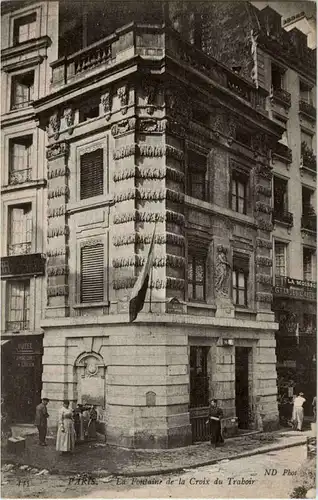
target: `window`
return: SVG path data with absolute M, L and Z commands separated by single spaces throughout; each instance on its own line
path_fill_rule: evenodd
M 103 194 L 104 184 L 103 179 L 104 175 L 103 162 L 103 151 L 101 148 L 96 150 L 82 155 L 80 159 L 80 200 L 85 199 Z
M 287 274 L 287 264 L 286 260 L 287 252 L 287 246 L 286 244 L 281 242 L 275 241 L 274 252 L 275 250 L 275 276 L 286 276 Z
M 188 153 L 188 194 L 193 197 L 205 201 L 208 197 L 208 192 L 206 178 L 206 169 L 207 161 L 206 157 L 192 151 Z
M 306 145 L 311 151 L 312 149 L 313 138 L 312 135 L 307 133 L 302 130 L 301 131 L 301 143 Z
M 29 72 L 13 76 L 12 79 L 11 105 L 12 109 L 22 108 L 28 106 L 33 99 L 34 81 L 34 71 Z
M 302 205 L 303 215 L 308 216 L 313 215 L 314 213 L 314 209 L 312 205 L 312 203 L 313 191 L 310 189 L 303 186 L 302 189 Z
M 16 255 L 27 254 L 31 252 L 32 234 L 32 207 L 30 203 L 19 205 L 9 208 L 9 233 L 8 252 L 9 256 Z
M 274 177 L 274 213 L 277 214 L 282 214 L 287 211 L 288 205 L 288 181 L 284 179 L 276 177 Z
M 272 86 L 272 90 L 280 90 L 284 88 L 284 70 L 274 64 L 273 63 L 271 68 L 272 78 L 271 82 Z
M 199 256 L 197 250 L 196 253 L 189 253 L 188 258 L 188 299 L 198 301 L 205 301 L 206 297 L 206 260 L 205 256 Z
M 232 172 L 231 187 L 231 208 L 235 211 L 246 215 L 247 209 L 247 176 L 237 171 L 233 170 Z
M 190 407 L 203 407 L 209 405 L 209 383 L 207 365 L 208 355 L 209 351 L 209 347 L 205 346 L 190 346 Z
M 81 123 L 91 119 L 99 116 L 99 100 L 95 98 L 86 103 L 82 105 L 81 106 L 79 112 L 79 123 Z
M 9 148 L 10 149 L 9 170 L 9 184 L 18 184 L 26 182 L 32 179 L 32 174 L 31 162 L 32 142 L 32 136 L 30 135 L 11 140 Z
M 22 280 L 20 281 L 8 281 L 7 286 L 7 313 L 6 330 L 14 331 L 25 330 L 29 330 L 29 317 L 30 307 L 29 303 L 30 293 L 30 280 Z
M 15 20 L 14 25 L 14 43 L 15 45 L 32 39 L 36 37 L 36 13 L 32 13 L 32 14 L 25 16 Z
M 243 306 L 247 306 L 248 277 L 249 271 L 249 261 L 248 257 L 236 255 L 234 255 L 233 258 L 232 284 L 232 288 L 233 300 L 234 304 Z
M 300 99 L 305 102 L 309 104 L 312 104 L 312 87 L 304 82 L 300 80 L 299 83 L 299 89 Z
M 313 262 L 314 252 L 313 250 L 309 248 L 303 247 L 303 276 L 304 280 L 308 281 L 312 281 L 313 277 Z
M 87 303 L 104 302 L 104 244 L 96 244 L 93 246 L 86 246 L 81 249 L 81 278 L 80 303 Z

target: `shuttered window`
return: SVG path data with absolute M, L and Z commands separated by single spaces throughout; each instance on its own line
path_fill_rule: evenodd
M 97 245 L 84 247 L 81 250 L 81 303 L 104 302 L 104 244 L 95 244 Z
M 85 199 L 97 196 L 103 194 L 103 152 L 102 148 L 97 150 L 83 154 L 80 159 L 80 200 Z

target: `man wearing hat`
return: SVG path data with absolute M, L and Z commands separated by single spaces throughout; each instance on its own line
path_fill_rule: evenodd
M 37 426 L 39 434 L 39 445 L 43 446 L 47 446 L 46 440 L 45 442 L 47 431 L 47 419 L 49 415 L 47 411 L 47 404 L 49 403 L 49 399 L 47 398 L 42 398 L 42 401 L 36 408 L 35 425 Z
M 307 401 L 304 397 L 304 393 L 300 392 L 298 396 L 294 399 L 293 414 L 293 420 L 295 421 L 295 425 L 296 429 L 295 430 L 301 431 L 302 429 L 303 421 L 304 417 L 304 413 L 303 404 Z

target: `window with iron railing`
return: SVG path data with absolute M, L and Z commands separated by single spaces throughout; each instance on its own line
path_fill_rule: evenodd
M 189 252 L 188 257 L 187 279 L 188 287 L 188 300 L 199 301 L 205 302 L 206 298 L 206 255 L 198 255 L 198 252 L 193 253 Z
M 30 280 L 9 280 L 7 283 L 7 307 L 6 330 L 9 331 L 15 331 L 28 330 L 30 326 L 29 322 L 30 306 L 29 302 L 30 298 Z
M 275 241 L 274 250 L 275 276 L 286 276 L 287 274 L 287 244 L 283 243 L 284 242 Z
M 32 178 L 31 156 L 32 152 L 32 135 L 27 135 L 29 136 L 25 136 L 13 139 L 10 141 L 9 150 L 9 184 L 19 184 L 27 182 L 31 180 Z
M 33 100 L 34 84 L 34 71 L 20 74 L 12 76 L 11 95 L 11 109 L 16 109 L 25 107 L 29 106 L 31 101 Z
M 32 240 L 32 206 L 30 202 L 25 204 L 17 205 L 9 208 L 9 219 L 8 250 L 8 256 L 27 254 L 31 252 Z

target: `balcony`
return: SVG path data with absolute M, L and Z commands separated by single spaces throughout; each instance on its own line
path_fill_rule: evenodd
M 29 330 L 29 321 L 7 321 L 6 324 L 6 331 L 20 331 Z
M 23 184 L 32 180 L 32 170 L 33 169 L 29 168 L 27 169 L 19 170 L 11 172 L 9 172 L 9 185 Z
M 140 25 L 132 23 L 117 30 L 111 35 L 71 55 L 59 59 L 51 63 L 52 73 L 52 90 L 55 91 L 67 84 L 73 83 L 82 78 L 94 75 L 125 61 L 131 60 L 137 56 L 158 61 L 162 59 L 165 55 L 204 74 L 219 85 L 229 90 L 247 102 L 253 107 L 267 115 L 265 101 L 267 92 L 262 89 L 258 89 L 252 84 L 232 71 L 227 67 L 186 41 L 175 31 L 167 27 L 156 25 Z
M 313 151 L 307 144 L 306 142 L 302 142 L 301 145 L 301 164 L 302 168 L 305 168 L 315 173 L 316 173 L 316 156 Z
M 317 282 L 296 279 L 286 276 L 275 276 L 275 283 L 273 287 L 273 293 L 274 297 L 287 297 L 297 299 L 304 299 L 308 300 L 315 301 L 317 296 L 316 290 L 317 290 Z
M 310 103 L 305 100 L 301 99 L 300 98 L 299 105 L 299 112 L 302 113 L 311 119 L 316 120 L 316 108 Z
M 272 152 L 272 155 L 273 159 L 278 159 L 288 164 L 292 162 L 292 150 L 285 145 L 279 142 L 277 142 L 275 146 L 275 148 Z
M 293 225 L 293 215 L 291 212 L 279 210 L 275 210 L 275 208 L 274 207 L 273 218 L 273 223 L 281 223 L 290 227 L 294 226 Z
M 21 242 L 23 243 L 9 244 L 8 247 L 8 255 L 11 256 L 21 255 L 30 254 L 31 252 L 31 242 Z
M 312 213 L 313 214 L 304 214 L 301 219 L 301 229 L 309 231 L 317 233 L 316 232 L 317 218 L 316 214 Z
M 289 108 L 291 105 L 291 94 L 285 90 L 283 89 L 272 89 L 272 94 L 271 96 L 274 101 L 278 101 L 280 103 L 284 106 Z

